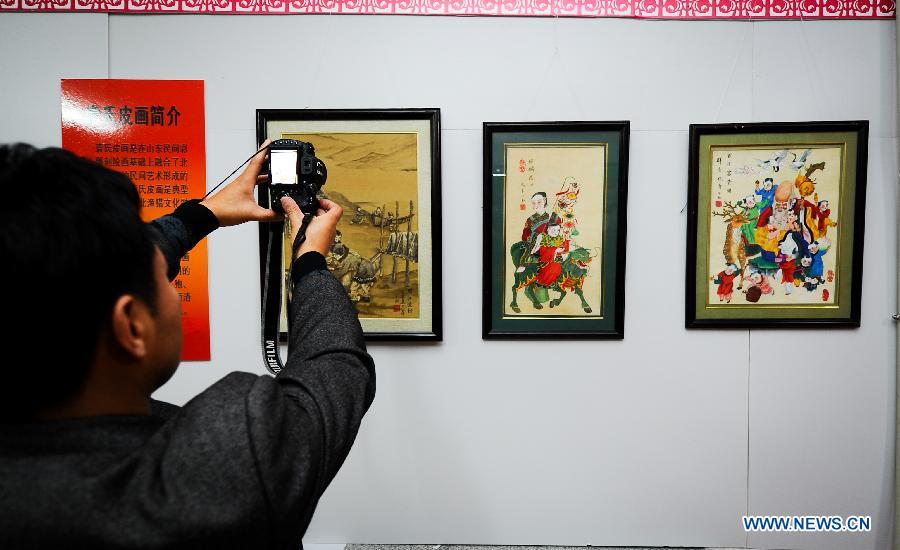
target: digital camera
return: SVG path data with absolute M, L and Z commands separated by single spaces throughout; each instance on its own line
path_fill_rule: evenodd
M 278 139 L 269 144 L 269 171 L 270 181 L 269 185 L 271 208 L 278 213 L 284 213 L 280 200 L 283 196 L 289 196 L 297 203 L 305 215 L 315 214 L 319 204 L 317 195 L 327 178 L 327 169 L 324 163 L 315 156 L 315 148 L 311 143 L 290 139 Z

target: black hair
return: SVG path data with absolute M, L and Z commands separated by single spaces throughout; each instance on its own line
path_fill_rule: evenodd
M 764 183 L 767 182 L 772 182 L 774 186 L 774 182 L 773 178 L 769 177 L 768 177 L 764 179 Z
M 140 198 L 132 182 L 125 176 L 58 148 L 37 149 L 26 144 L 0 145 L 0 252 L 4 265 L 0 279 L 7 321 L 0 335 L 0 348 L 4 349 L 3 382 L 0 386 L 0 420 L 30 416 L 73 395 L 83 384 L 96 353 L 99 336 L 109 327 L 114 303 L 123 293 L 137 296 L 155 313 L 157 294 L 153 265 L 155 251 L 149 232 L 140 217 Z
M 533 198 L 537 196 L 539 196 L 543 197 L 546 206 L 547 204 L 548 206 L 548 201 L 547 194 L 544 192 L 537 192 L 533 194 L 531 198 Z

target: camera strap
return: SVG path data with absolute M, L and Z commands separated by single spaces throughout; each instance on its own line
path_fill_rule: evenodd
M 264 242 L 266 242 L 266 256 L 264 274 L 262 281 L 262 307 L 261 311 L 263 352 L 266 368 L 273 374 L 277 374 L 284 368 L 279 353 L 279 330 L 281 309 L 282 267 L 282 250 L 281 245 L 283 238 L 284 222 L 268 222 L 260 224 L 261 231 L 265 231 Z M 261 147 L 210 190 L 205 195 L 204 200 L 235 174 L 255 156 L 267 148 Z M 264 190 L 260 185 L 260 197 Z
M 290 272 L 283 267 L 283 238 L 285 226 L 284 222 L 261 222 L 261 239 L 265 244 L 265 253 L 264 274 L 262 279 L 261 314 L 261 325 L 263 358 L 268 371 L 274 375 L 278 374 L 284 366 L 280 356 L 279 343 L 280 322 L 282 303 L 282 283 L 288 289 L 285 306 L 288 310 L 288 333 L 290 333 L 291 316 L 290 311 L 291 295 Z M 298 249 L 305 241 L 305 234 L 317 206 L 309 205 L 310 212 L 304 212 L 303 220 L 292 246 L 291 258 L 295 257 Z M 262 146 L 205 195 L 204 200 L 235 174 L 255 156 L 268 148 Z M 263 196 L 263 188 L 259 186 L 260 200 L 265 196 L 267 203 L 271 196 L 267 189 Z
M 265 269 L 263 281 L 261 312 L 263 357 L 267 370 L 274 375 L 278 374 L 284 367 L 280 354 L 279 341 L 281 310 L 283 304 L 288 310 L 288 334 L 292 320 L 290 308 L 291 295 L 290 273 L 283 265 L 283 236 L 286 225 L 282 222 L 269 222 L 261 225 L 267 228 Z M 292 245 L 291 259 L 295 257 L 298 250 L 305 240 L 305 234 L 313 215 L 305 214 L 297 235 Z M 282 283 L 288 289 L 285 305 L 282 301 Z
M 270 373 L 277 375 L 283 368 L 279 347 L 279 334 L 282 300 L 282 285 L 284 278 L 284 271 L 282 263 L 283 251 L 283 233 L 285 224 L 281 222 L 270 222 L 261 224 L 266 230 L 266 254 L 264 274 L 262 285 L 261 321 L 262 325 L 262 347 L 265 366 Z M 287 316 L 290 324 L 290 315 Z

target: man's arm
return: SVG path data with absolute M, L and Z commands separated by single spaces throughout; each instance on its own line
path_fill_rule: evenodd
M 174 280 L 179 271 L 180 259 L 210 233 L 219 227 L 219 221 L 212 211 L 195 199 L 185 203 L 178 207 L 172 214 L 161 217 L 148 223 L 148 229 L 154 242 L 159 248 L 167 261 L 167 276 L 170 281 Z
M 290 313 L 292 320 L 289 337 L 289 351 L 286 367 L 276 378 L 287 394 L 308 411 L 314 411 L 323 425 L 324 461 L 321 471 L 323 482 L 320 486 L 321 492 L 334 476 L 351 448 L 363 416 L 374 399 L 375 389 L 374 362 L 367 352 L 362 329 L 356 311 L 343 286 L 327 269 L 325 259 L 319 252 L 311 251 L 302 255 L 294 264 L 292 270 L 293 296 Z
M 374 363 L 368 354 L 357 313 L 342 284 L 328 271 L 324 256 L 333 244 L 337 225 L 343 209 L 331 200 L 321 199 L 317 214 L 309 223 L 305 240 L 297 251 L 291 272 L 293 294 L 289 314 L 291 321 L 287 365 L 275 380 L 284 388 L 286 395 L 297 403 L 321 429 L 322 462 L 319 466 L 318 495 L 322 492 L 336 473 L 351 447 L 363 416 L 373 400 L 375 389 Z M 304 216 L 292 198 L 283 198 L 282 205 L 292 229 L 291 239 L 295 241 Z
M 289 353 L 285 368 L 274 378 L 260 377 L 247 398 L 250 449 L 262 487 L 273 538 L 284 545 L 295 544 L 306 530 L 319 499 L 343 463 L 350 450 L 360 426 L 361 420 L 373 400 L 375 389 L 374 362 L 366 351 L 362 330 L 355 309 L 341 283 L 328 271 L 321 250 L 330 241 L 328 215 L 312 221 L 310 240 L 319 244 L 303 254 L 293 264 L 291 274 L 293 296 L 289 314 L 292 320 L 289 338 Z M 290 217 L 296 205 L 291 203 L 284 208 Z M 299 220 L 292 217 L 292 227 L 299 227 Z M 340 208 L 332 221 L 336 224 Z
M 250 221 L 269 222 L 283 219 L 278 214 L 257 204 L 254 194 L 254 190 L 261 177 L 260 172 L 267 154 L 267 147 L 271 140 L 266 140 L 259 151 L 250 161 L 243 173 L 215 194 L 202 200 L 191 200 L 181 205 L 171 214 L 150 222 L 148 226 L 152 238 L 166 258 L 168 264 L 167 273 L 169 280 L 174 280 L 178 273 L 180 259 L 207 235 L 219 227 L 235 225 Z

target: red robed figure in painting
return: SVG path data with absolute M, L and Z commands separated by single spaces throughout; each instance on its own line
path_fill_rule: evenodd
M 549 226 L 546 234 L 541 234 L 536 237 L 536 245 L 532 252 L 538 254 L 541 266 L 537 275 L 536 283 L 543 286 L 550 286 L 559 279 L 562 272 L 561 255 L 569 251 L 570 241 L 563 238 L 560 234 L 560 227 L 557 222 Z

